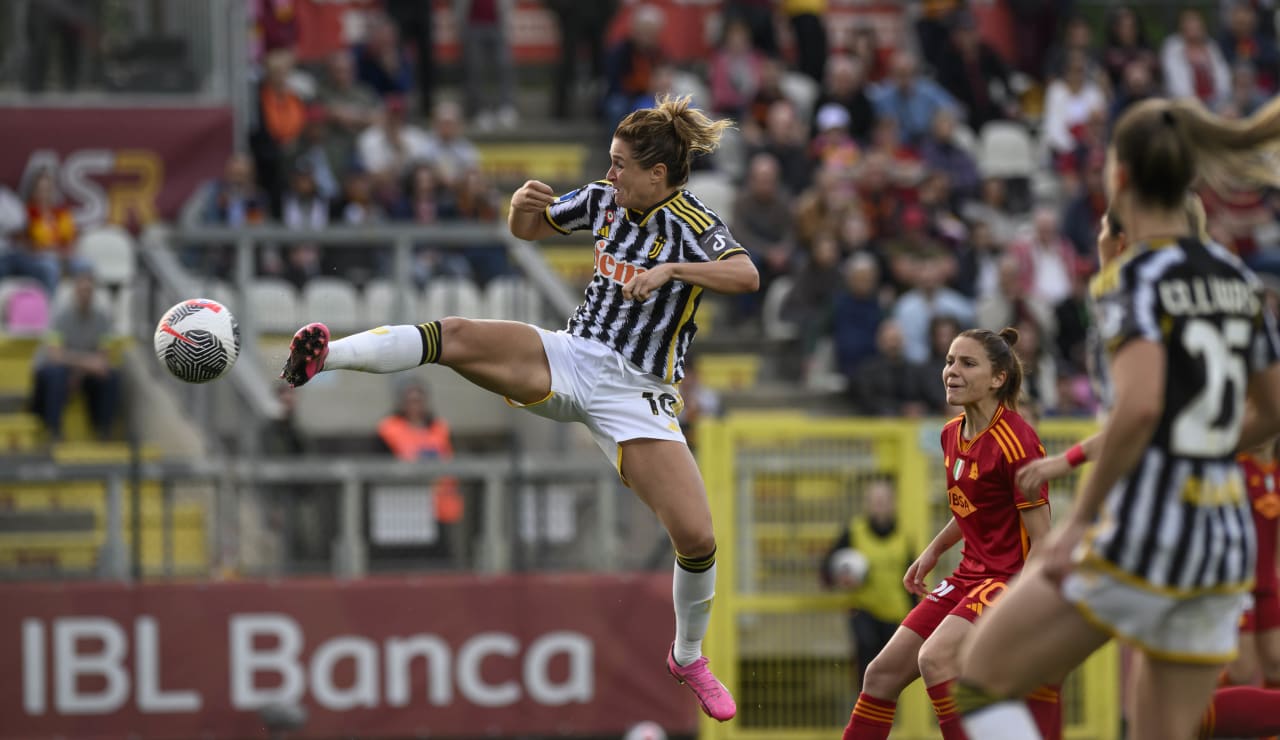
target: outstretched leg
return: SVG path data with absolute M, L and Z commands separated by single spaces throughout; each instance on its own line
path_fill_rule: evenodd
M 533 403 L 546 397 L 551 390 L 551 373 L 541 338 L 536 328 L 524 323 L 448 317 L 442 320 L 416 325 L 383 326 L 333 341 L 325 324 L 310 323 L 295 334 L 281 377 L 295 387 L 301 386 L 321 371 L 346 370 L 374 373 L 393 373 L 432 363 L 449 367 L 476 385 L 520 403 Z

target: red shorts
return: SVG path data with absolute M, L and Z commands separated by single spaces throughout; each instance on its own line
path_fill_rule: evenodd
M 1252 597 L 1253 604 L 1242 616 L 1240 631 L 1245 632 L 1263 632 L 1274 629 L 1280 628 L 1280 592 L 1253 592 Z
M 973 622 L 980 616 L 985 608 L 994 605 L 1007 589 L 1007 577 L 991 577 L 983 579 L 957 578 L 952 576 L 941 582 L 915 606 L 901 624 L 927 640 L 946 616 L 954 615 Z

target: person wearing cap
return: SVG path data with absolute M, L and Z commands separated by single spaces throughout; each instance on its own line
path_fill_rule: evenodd
M 820 127 L 816 117 L 829 104 L 836 104 L 844 108 L 849 115 L 847 126 L 850 135 L 860 143 L 868 142 L 876 121 L 876 111 L 867 93 L 864 61 L 847 54 L 834 54 L 827 60 L 825 81 L 814 107 L 814 117 L 810 127 L 816 130 Z

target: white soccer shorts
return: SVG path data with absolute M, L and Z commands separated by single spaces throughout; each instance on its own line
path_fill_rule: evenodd
M 1186 596 L 1144 587 L 1085 563 L 1065 579 L 1062 586 L 1062 595 L 1077 607 L 1088 621 L 1122 640 L 1130 642 L 1154 658 L 1173 662 L 1203 664 L 1224 664 L 1233 660 L 1237 652 L 1239 623 L 1245 607 L 1247 593 L 1208 593 Z
M 507 398 L 508 403 L 549 419 L 562 422 L 581 422 L 587 426 L 598 445 L 621 475 L 622 443 L 633 439 L 658 439 L 687 443 L 677 418 L 683 403 L 676 387 L 645 372 L 611 348 L 597 341 L 576 336 L 563 331 L 554 332 L 538 328 L 551 371 L 551 391 L 545 399 L 531 404 L 519 404 Z

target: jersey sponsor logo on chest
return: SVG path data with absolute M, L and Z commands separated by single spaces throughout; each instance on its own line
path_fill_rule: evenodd
M 947 491 L 948 503 L 949 507 L 957 517 L 964 518 L 975 512 L 977 507 L 972 503 L 958 486 L 953 486 Z
M 618 260 L 613 255 L 606 252 L 609 242 L 604 239 L 598 239 L 595 244 L 595 269 L 596 273 L 619 284 L 625 284 L 637 275 L 646 272 L 648 268 Z

